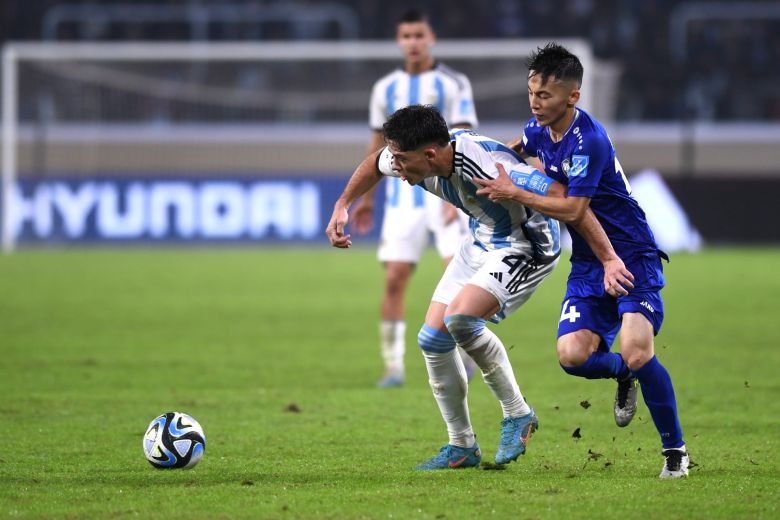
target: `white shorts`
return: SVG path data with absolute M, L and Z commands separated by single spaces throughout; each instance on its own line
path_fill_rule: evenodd
M 549 263 L 540 263 L 525 253 L 514 248 L 486 250 L 470 241 L 464 241 L 459 251 L 448 266 L 433 294 L 432 301 L 449 305 L 466 284 L 472 284 L 486 290 L 496 298 L 500 306 L 499 311 L 489 320 L 497 323 L 507 317 L 525 303 L 548 275 L 552 272 L 558 262 L 557 258 Z
M 469 234 L 468 215 L 458 210 L 458 218 L 445 226 L 442 215 L 444 200 L 424 191 L 424 204 L 421 208 L 391 207 L 386 205 L 383 219 L 380 242 L 377 257 L 382 262 L 395 261 L 400 262 L 417 263 L 429 241 L 429 235 L 433 235 L 435 246 L 441 258 L 447 258 L 455 255 L 463 238 Z

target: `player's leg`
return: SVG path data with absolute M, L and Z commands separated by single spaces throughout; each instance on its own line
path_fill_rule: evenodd
M 484 289 L 468 283 L 460 292 L 448 308 L 444 318 L 447 328 L 459 347 L 463 348 L 476 362 L 483 374 L 483 378 L 500 403 L 504 417 L 514 417 L 528 415 L 530 408 L 524 399 L 514 376 L 513 370 L 502 341 L 486 326 L 486 320 L 500 310 L 500 305 L 494 296 Z
M 405 335 L 406 331 L 405 310 L 405 295 L 407 286 L 424 247 L 427 233 L 424 226 L 424 212 L 420 210 L 402 210 L 398 208 L 386 208 L 382 229 L 378 258 L 384 264 L 385 277 L 380 310 L 380 345 L 385 368 L 384 375 L 377 384 L 381 388 L 395 387 L 403 384 L 404 378 Z
M 619 326 L 614 319 L 617 315 L 616 302 L 605 308 L 604 303 L 609 304 L 610 302 L 595 298 L 585 298 L 569 297 L 564 300 L 558 327 L 558 340 L 556 346 L 559 362 L 563 370 L 569 374 L 589 379 L 618 378 L 629 375 L 629 371 L 619 354 L 610 352 L 609 347 L 614 339 Z
M 619 315 L 617 311 L 617 300 L 608 296 L 575 297 L 567 293 L 567 298 L 563 301 L 561 316 L 559 320 L 557 350 L 560 366 L 568 374 L 589 379 L 598 379 L 611 378 L 616 379 L 618 383 L 613 410 L 616 423 L 623 428 L 629 424 L 636 412 L 637 391 L 636 382 L 620 354 L 614 353 L 609 350 L 620 326 Z
M 384 262 L 385 278 L 384 289 L 381 304 L 380 338 L 381 352 L 385 367 L 385 373 L 382 379 L 377 383 L 379 387 L 385 388 L 403 385 L 405 369 L 404 365 L 406 324 L 405 317 L 405 294 L 408 283 L 414 270 L 415 264 L 404 262 Z
M 512 251 L 494 251 L 483 253 L 485 259 L 482 266 L 452 302 L 448 308 L 444 319 L 448 329 L 457 342 L 475 361 L 480 368 L 484 380 L 501 404 L 503 415 L 501 426 L 501 437 L 495 460 L 500 464 L 510 462 L 525 452 L 528 440 L 538 426 L 538 419 L 522 395 L 506 350 L 500 339 L 486 326 L 486 319 L 499 320 L 517 309 L 530 297 L 541 282 L 554 268 L 555 262 L 543 265 Z
M 473 272 L 465 263 L 456 260 L 449 266 L 437 287 L 425 318 L 425 322 L 418 335 L 418 341 L 426 364 L 431 388 L 448 432 L 448 444 L 441 449 L 438 455 L 416 467 L 421 470 L 471 467 L 478 465 L 481 459 L 481 454 L 471 425 L 467 401 L 468 385 L 464 367 L 460 357 L 457 353 L 455 342 L 445 326 L 443 319 L 447 306 Z
M 622 314 L 621 343 L 621 352 L 633 375 L 638 381 L 642 391 L 643 398 L 661 438 L 665 463 L 660 478 L 685 477 L 688 473 L 689 461 L 679 420 L 674 389 L 670 375 L 654 354 L 654 335 L 657 330 L 644 312 L 626 312 Z M 656 306 L 651 303 L 656 311 L 656 318 L 659 313 Z
M 445 269 L 459 250 L 463 240 L 469 236 L 469 217 L 464 213 L 454 206 L 431 194 L 426 191 L 426 216 L 429 229 L 433 236 L 436 249 L 443 262 Z M 470 381 L 478 370 L 476 363 L 462 348 L 457 348 L 465 367 L 468 381 Z

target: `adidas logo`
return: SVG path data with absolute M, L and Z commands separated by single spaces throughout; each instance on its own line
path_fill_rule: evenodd
M 503 273 L 499 272 L 492 272 L 494 273 L 489 273 L 489 274 L 500 282 L 502 282 Z

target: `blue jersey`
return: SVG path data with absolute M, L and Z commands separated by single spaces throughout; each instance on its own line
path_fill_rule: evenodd
M 641 256 L 659 254 L 656 243 L 643 211 L 631 194 L 631 189 L 617 158 L 615 150 L 604 127 L 587 112 L 576 108 L 574 121 L 561 140 L 555 144 L 551 139 L 548 128 L 539 125 L 533 117 L 525 126 L 523 138 L 523 148 L 526 153 L 541 160 L 548 176 L 563 184 L 568 186 L 568 196 L 591 197 L 590 207 L 603 227 L 617 254 L 625 261 Z M 573 246 L 572 261 L 598 261 L 587 243 L 573 228 L 569 226 Z

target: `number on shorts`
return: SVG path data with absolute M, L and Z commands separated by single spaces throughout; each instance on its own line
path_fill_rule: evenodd
M 573 323 L 582 315 L 578 312 L 575 305 L 569 306 L 569 301 L 571 300 L 566 300 L 563 305 L 563 307 L 559 322 L 563 322 L 564 320 L 568 319 L 570 323 Z
M 533 259 L 529 259 L 522 255 L 508 255 L 501 260 L 510 268 L 508 274 L 512 276 L 508 281 L 505 286 L 509 293 L 513 294 L 521 290 L 522 285 L 528 278 L 538 267 L 537 263 Z

